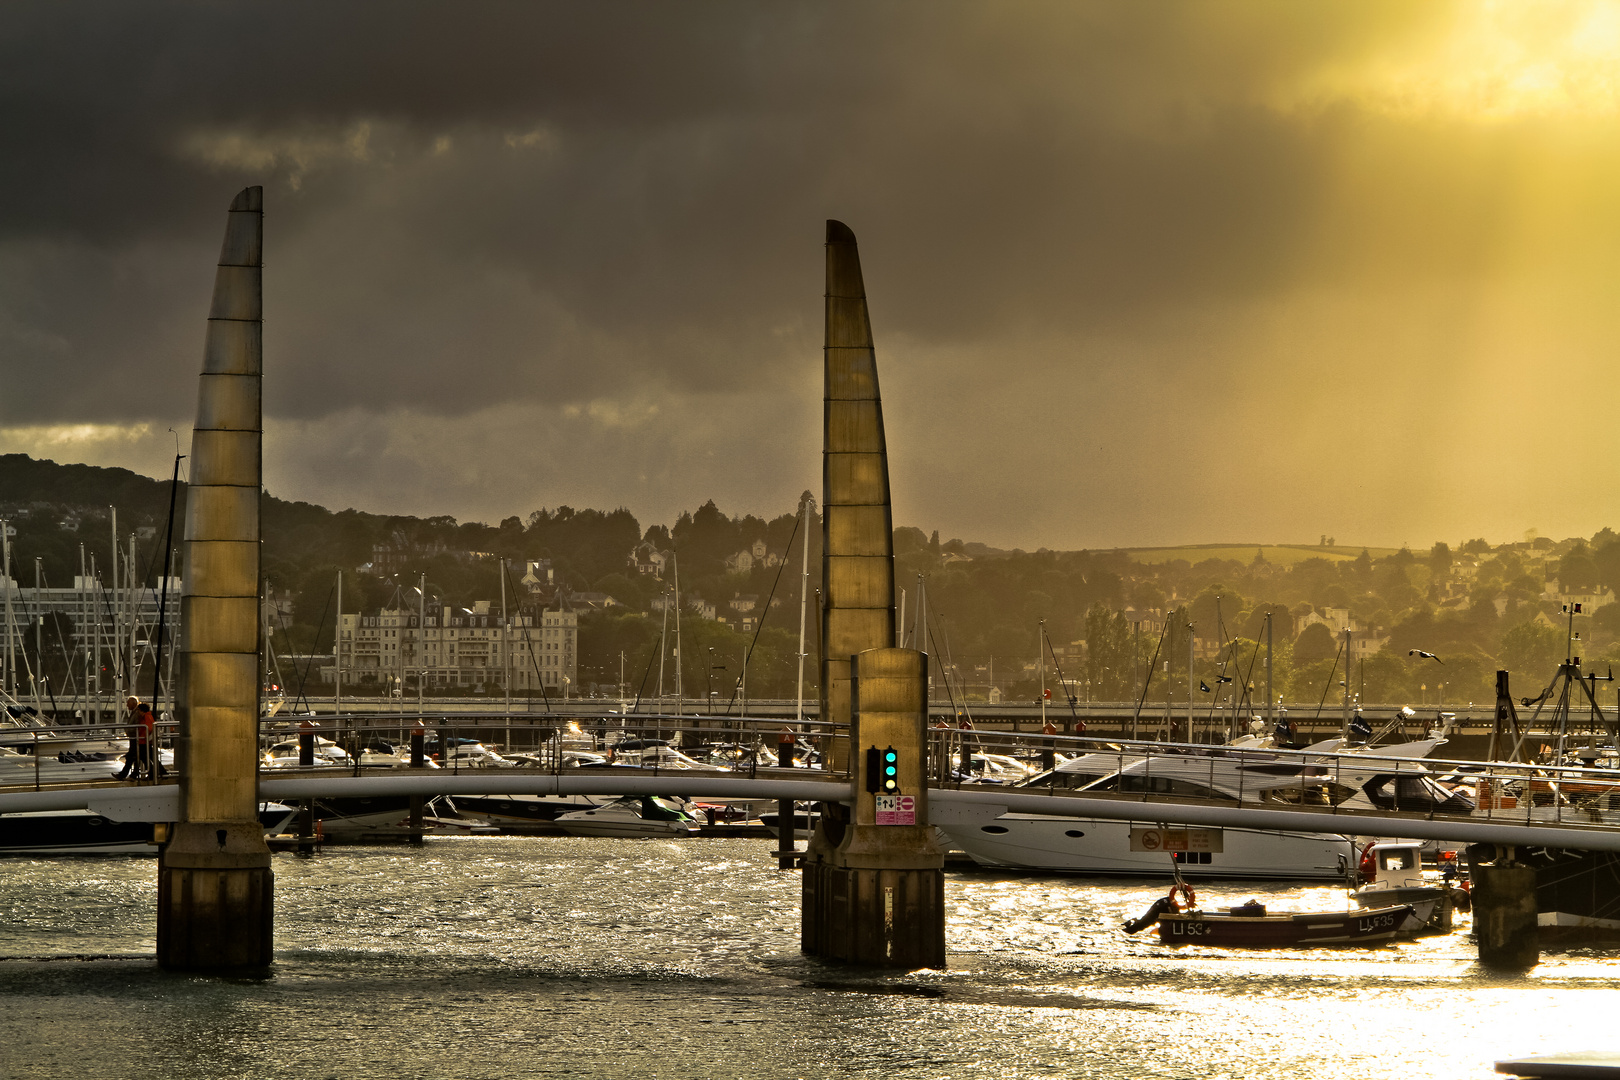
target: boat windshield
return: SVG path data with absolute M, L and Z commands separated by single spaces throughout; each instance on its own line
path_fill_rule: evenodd
M 1264 801 L 1292 806 L 1336 806 L 1355 795 L 1355 789 L 1345 785 L 1327 782 L 1320 782 L 1294 786 L 1273 788 L 1265 793 Z
M 1470 813 L 1475 805 L 1465 797 L 1440 786 L 1427 776 L 1417 775 L 1394 775 L 1386 774 L 1374 777 L 1363 786 L 1363 790 L 1375 807 L 1386 810 L 1430 811 L 1435 810 L 1454 813 Z
M 1088 786 L 1085 791 L 1115 791 L 1125 793 L 1149 793 L 1193 798 L 1226 803 L 1237 803 L 1237 797 L 1193 780 L 1164 776 L 1143 775 L 1131 773 L 1107 777 Z

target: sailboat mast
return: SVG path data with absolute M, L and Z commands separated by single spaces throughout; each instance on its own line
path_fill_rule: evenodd
M 1194 628 L 1192 624 L 1188 624 L 1186 628 L 1188 636 L 1187 700 L 1187 715 L 1186 742 L 1196 742 L 1194 732 L 1195 706 L 1194 686 L 1195 682 L 1194 674 L 1195 660 L 1195 636 L 1193 632 Z
M 1344 633 L 1344 662 L 1345 668 L 1341 737 L 1345 739 L 1349 737 L 1350 716 L 1352 632 L 1347 624 Z
M 1037 655 L 1039 671 L 1039 677 L 1041 717 L 1043 732 L 1047 724 L 1047 699 L 1044 661 L 1045 657 L 1044 647 L 1045 637 L 1045 619 L 1040 619 L 1039 624 L 1037 642 Z
M 659 642 L 659 669 L 658 694 L 661 711 L 667 707 L 665 696 L 665 663 L 667 652 L 667 641 L 670 594 L 666 588 L 663 598 L 662 621 Z
M 503 658 L 503 681 L 505 688 L 505 710 L 510 715 L 511 707 L 510 650 L 505 640 L 509 633 L 509 625 L 506 594 L 506 561 L 503 557 L 500 561 L 501 613 Z
M 154 663 L 152 705 L 154 709 L 161 710 L 161 685 L 167 590 L 172 566 L 170 559 L 172 555 L 172 531 L 176 505 L 179 469 L 182 456 L 177 454 L 171 484 L 171 497 L 168 522 L 165 538 L 165 560 L 159 594 L 158 624 L 155 638 L 156 648 Z
M 1275 725 L 1275 708 L 1276 704 L 1273 686 L 1273 622 L 1274 612 L 1268 611 L 1266 618 L 1266 687 L 1267 699 L 1266 710 L 1267 730 L 1273 730 Z
M 681 609 L 679 587 L 678 554 L 672 553 L 674 572 L 675 628 L 675 674 L 676 708 L 677 715 L 682 715 L 684 695 L 681 648 Z
M 89 580 L 93 609 L 94 667 L 94 703 L 92 707 L 93 720 L 99 724 L 103 691 L 101 678 L 102 668 L 102 633 L 104 616 L 102 602 L 102 591 L 99 586 L 99 574 L 94 553 L 90 557 L 90 576 Z
M 42 557 L 35 556 L 35 597 L 36 661 L 38 672 L 34 682 L 35 709 L 40 716 L 44 716 L 43 697 L 46 691 L 45 682 L 45 662 L 43 644 L 44 607 L 42 601 Z
M 0 690 L 9 695 L 13 692 L 15 683 L 15 663 L 11 560 L 9 541 L 10 528 L 8 520 L 0 519 L 0 584 L 5 590 L 4 606 L 5 628 L 5 663 L 4 678 L 0 680 Z
M 419 603 L 419 622 L 416 638 L 416 647 L 412 655 L 417 660 L 418 702 L 418 712 L 420 716 L 424 711 L 424 699 L 426 671 L 425 642 L 426 614 L 425 570 L 420 576 Z M 448 751 L 444 749 L 445 756 L 448 761 Z
M 338 570 L 336 582 L 336 617 L 334 647 L 334 714 L 341 714 L 342 662 L 342 653 L 341 646 L 343 629 L 342 594 L 342 571 Z
M 75 633 L 78 644 L 83 656 L 85 706 L 80 718 L 88 718 L 89 702 L 89 689 L 91 673 L 89 637 L 83 632 L 90 612 L 87 590 L 88 579 L 86 566 L 84 545 L 80 543 L 79 550 L 80 572 L 77 580 L 79 596 Z M 75 686 L 75 701 L 76 705 L 80 689 Z
M 802 548 L 801 587 L 798 657 L 798 676 L 796 698 L 796 723 L 801 731 L 804 720 L 804 700 L 803 687 L 806 656 L 805 647 L 807 603 L 808 599 L 808 548 L 809 542 L 808 521 L 811 499 L 807 491 L 801 500 L 801 526 Z
M 127 679 L 128 673 L 124 663 L 124 640 L 121 598 L 119 588 L 119 566 L 120 556 L 117 530 L 116 507 L 109 506 L 110 528 L 110 551 L 111 565 L 110 598 L 111 646 L 113 654 L 115 689 L 119 698 L 123 697 L 127 686 L 132 690 L 134 684 Z

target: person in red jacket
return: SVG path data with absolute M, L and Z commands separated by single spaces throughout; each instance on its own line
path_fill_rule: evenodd
M 142 703 L 138 707 L 138 740 L 137 767 L 138 775 L 147 779 L 156 779 L 166 775 L 166 770 L 161 763 L 158 756 L 156 725 L 156 718 L 149 705 Z

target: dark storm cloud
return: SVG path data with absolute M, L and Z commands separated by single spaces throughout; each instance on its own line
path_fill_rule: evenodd
M 221 209 L 238 183 L 268 184 L 271 342 L 287 381 L 270 385 L 270 407 L 286 416 L 403 402 L 455 413 L 516 393 L 582 399 L 637 383 L 700 390 L 735 384 L 814 349 L 820 218 L 839 215 L 854 224 L 888 283 L 877 309 L 885 330 L 938 341 L 980 336 L 1010 325 L 1091 325 L 1136 318 L 1165 299 L 1252 292 L 1302 270 L 1296 238 L 1318 201 L 1334 123 L 1306 132 L 1254 102 L 1253 85 L 1346 44 L 1321 31 L 1282 50 L 1261 47 L 1308 24 L 1271 7 L 1266 19 L 1170 5 L 1133 10 L 1083 5 L 191 5 L 12 6 L 0 42 L 0 110 L 11 147 L 0 166 L 0 239 L 50 250 L 48 271 L 81 279 L 32 288 L 33 265 L 14 262 L 0 319 L 12 394 L 0 409 L 10 419 L 189 399 L 189 367 L 168 362 L 197 336 Z M 168 245 L 189 254 L 144 273 L 129 255 Z
M 795 497 L 814 458 L 823 218 L 840 217 L 860 236 L 896 457 L 897 513 L 998 542 L 1067 544 L 1227 537 L 1349 535 L 1361 519 L 1403 519 L 1397 542 L 1486 504 L 1515 507 L 1467 528 L 1500 536 L 1534 523 L 1534 477 L 1568 458 L 1620 462 L 1620 445 L 1571 445 L 1574 427 L 1541 438 L 1534 453 L 1458 444 L 1447 424 L 1513 412 L 1543 391 L 1539 370 L 1587 381 L 1606 378 L 1620 227 L 1618 17 L 1596 0 L 1514 5 L 1251 2 L 1244 3 L 9 4 L 0 28 L 0 436 L 8 449 L 55 448 L 77 436 L 23 426 L 150 421 L 151 442 L 189 414 L 223 209 L 241 185 L 266 185 L 267 414 L 294 446 L 268 451 L 279 489 L 343 505 L 421 493 L 415 511 L 502 516 L 550 501 L 649 500 L 657 516 L 712 495 L 758 512 L 779 483 Z M 1347 446 L 1380 483 L 1339 484 Z M 1520 489 L 1517 503 L 1492 491 L 1505 469 Z M 1253 477 L 1260 447 L 1274 457 L 1264 483 Z M 460 460 L 442 450 L 439 430 L 455 432 Z

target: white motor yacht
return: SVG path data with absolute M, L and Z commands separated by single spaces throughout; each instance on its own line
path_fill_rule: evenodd
M 0 785 L 24 785 L 58 783 L 83 783 L 114 779 L 123 765 L 121 756 L 62 751 L 55 754 L 45 751 L 36 756 L 31 753 L 20 753 L 9 748 L 0 747 Z
M 1092 774 L 1102 759 L 1114 759 L 1115 770 L 1065 793 L 1112 797 L 1151 794 L 1187 801 L 1234 805 L 1377 807 L 1393 789 L 1402 791 L 1401 809 L 1433 808 L 1466 812 L 1472 805 L 1428 780 L 1426 770 L 1414 760 L 1431 752 L 1440 739 L 1367 750 L 1337 752 L 1337 740 L 1301 751 L 1257 750 L 1246 747 L 1210 747 L 1137 758 L 1119 766 L 1117 755 L 1085 755 L 1024 783 L 1023 788 L 1062 788 L 1066 772 Z M 1155 875 L 1167 870 L 1164 852 L 1131 851 L 1131 829 L 1155 823 L 1151 805 L 1144 804 L 1140 819 L 1132 821 L 1010 813 L 991 818 L 967 808 L 930 815 L 949 840 L 981 865 L 1055 872 L 1112 875 Z M 1189 852 L 1175 857 L 1186 877 L 1343 881 L 1358 850 L 1352 837 L 1337 833 L 1284 832 L 1224 827 L 1218 851 Z
M 679 803 L 670 798 L 658 796 L 625 796 L 598 807 L 560 815 L 555 820 L 557 825 L 572 835 L 585 836 L 643 838 L 665 838 L 685 836 L 695 831 L 697 821 Z
M 274 743 L 262 756 L 263 767 L 271 769 L 300 768 L 300 742 L 297 738 Z M 332 740 L 317 736 L 314 740 L 313 755 L 313 767 L 351 766 L 353 762 L 349 754 Z

